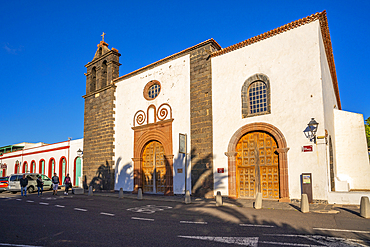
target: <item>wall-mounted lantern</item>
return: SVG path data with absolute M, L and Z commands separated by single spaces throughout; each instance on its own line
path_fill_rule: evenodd
M 316 135 L 319 123 L 313 118 L 311 118 L 310 122 L 308 124 L 308 136 L 310 139 L 310 141 L 314 141 L 315 145 L 316 143 Z
M 77 156 L 81 158 L 82 158 L 83 154 L 83 152 L 79 147 L 79 150 L 77 152 Z

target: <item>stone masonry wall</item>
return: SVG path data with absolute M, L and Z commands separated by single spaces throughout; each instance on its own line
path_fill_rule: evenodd
M 109 85 L 106 89 L 98 93 L 87 95 L 85 99 L 84 126 L 84 164 L 83 168 L 84 180 L 84 187 L 86 188 L 90 186 L 97 190 L 110 190 L 114 189 L 114 170 L 112 169 L 114 152 L 114 109 L 114 99 L 115 86 Z
M 211 60 L 209 56 L 213 49 L 212 44 L 208 42 L 208 44 L 192 51 L 190 55 L 190 92 L 191 124 L 191 160 L 192 166 L 191 170 L 192 192 L 193 196 L 198 196 L 213 197 L 213 157 L 212 138 L 213 134 L 212 121 L 212 89 Z

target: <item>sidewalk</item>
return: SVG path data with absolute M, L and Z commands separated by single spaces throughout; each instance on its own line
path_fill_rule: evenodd
M 360 205 L 350 205 L 328 204 L 309 204 L 310 212 L 319 213 L 325 213 L 334 214 L 339 213 L 338 209 L 343 209 L 355 213 L 359 213 Z M 294 202 L 280 202 L 273 200 L 263 200 L 262 205 L 262 209 L 287 210 L 293 210 L 300 211 L 300 203 Z M 253 208 L 254 204 L 254 199 L 230 199 L 226 197 L 223 197 L 223 206 L 232 207 L 240 207 Z M 184 203 L 184 195 L 167 196 L 155 194 L 143 194 L 143 200 L 162 201 L 170 201 L 175 202 Z M 191 197 L 191 204 L 204 204 L 217 206 L 215 199 L 210 199 L 194 197 Z M 119 197 L 119 191 L 100 192 L 93 192 L 93 196 Z M 128 192 L 123 192 L 123 198 L 133 199 L 137 200 L 137 194 L 133 194 Z M 86 190 L 84 195 L 89 194 Z

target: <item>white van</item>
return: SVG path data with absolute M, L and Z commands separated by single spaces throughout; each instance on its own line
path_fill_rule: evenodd
M 39 175 L 44 183 L 43 189 L 46 190 L 52 190 L 52 187 L 53 188 L 51 179 L 45 175 L 37 173 L 20 173 L 18 174 L 13 174 L 9 176 L 9 184 L 7 190 L 13 193 L 17 193 L 17 192 L 21 191 L 20 180 L 23 176 L 24 174 L 28 180 L 27 191 L 30 193 L 37 191 L 37 183 L 36 181 Z

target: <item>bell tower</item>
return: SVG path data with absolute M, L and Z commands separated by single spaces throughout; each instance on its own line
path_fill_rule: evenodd
M 83 170 L 83 179 L 85 189 L 92 185 L 95 190 L 114 190 L 114 171 L 113 167 L 114 163 L 114 113 L 115 91 L 116 87 L 113 80 L 119 77 L 119 58 L 121 55 L 116 48 L 109 49 L 107 44 L 104 40 L 104 32 L 101 39 L 92 61 L 86 64 L 87 72 L 85 73 L 86 79 L 86 95 L 82 96 L 85 100 L 84 115 L 84 136 L 83 157 L 84 161 Z

